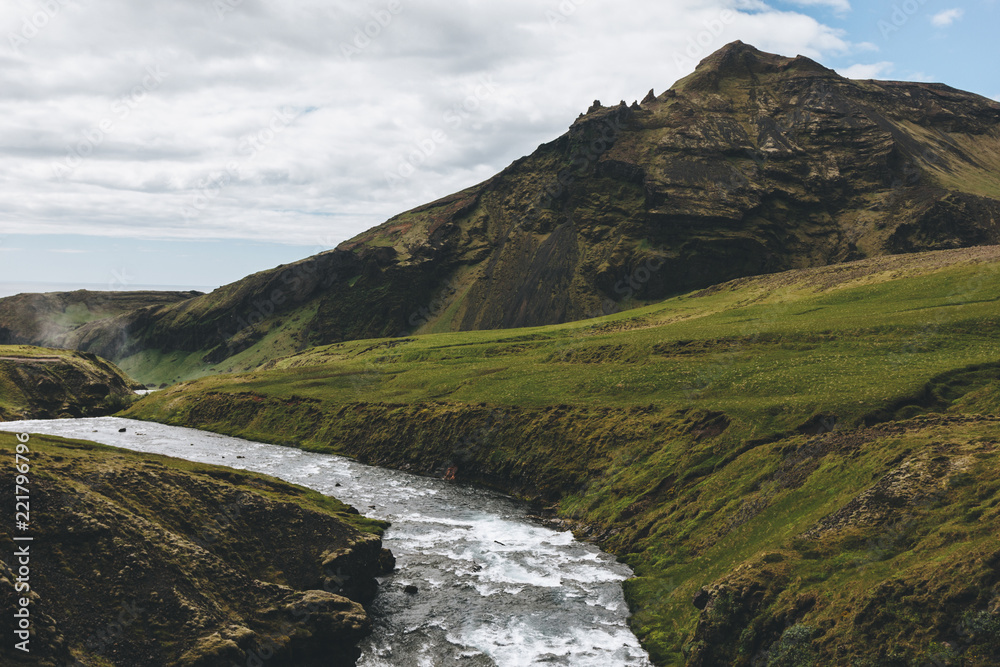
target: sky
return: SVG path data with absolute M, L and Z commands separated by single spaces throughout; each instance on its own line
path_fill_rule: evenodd
M 107 285 L 108 290 L 153 285 L 212 287 L 328 249 L 403 211 L 483 181 L 540 145 L 557 137 L 597 99 L 607 105 L 643 98 L 650 89 L 661 93 L 713 51 L 736 39 L 784 56 L 806 55 L 849 77 L 941 82 L 999 100 L 997 0 L 787 0 L 351 0 L 170 0 L 4 0 L 0 9 L 0 282 Z

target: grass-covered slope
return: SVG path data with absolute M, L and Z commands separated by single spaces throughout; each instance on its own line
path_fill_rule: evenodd
M 368 461 L 494 485 L 549 504 L 568 525 L 578 526 L 633 566 L 638 577 L 626 586 L 637 632 L 659 665 L 800 664 L 910 665 L 937 658 L 944 664 L 988 664 L 999 657 L 1000 554 L 994 542 L 1000 522 L 996 476 L 1000 379 L 1000 248 L 986 247 L 882 258 L 735 281 L 637 310 L 585 322 L 510 331 L 479 331 L 340 343 L 281 359 L 252 374 L 213 377 L 183 384 L 144 399 L 127 412 L 131 416 L 357 456 Z
M 14 582 L 21 563 L 13 554 L 27 543 L 30 549 L 30 609 L 34 632 L 27 655 L 15 650 L 7 619 L 0 654 L 0 664 L 153 666 L 178 665 L 211 667 L 236 664 L 313 665 L 354 665 L 357 641 L 367 633 L 371 623 L 362 605 L 374 593 L 375 578 L 392 560 L 381 548 L 382 523 L 364 518 L 333 498 L 267 476 L 127 451 L 86 442 L 36 435 L 27 442 L 28 453 L 32 543 L 14 542 L 6 529 L 0 539 L 0 600 L 8 620 L 16 608 Z M 0 468 L 0 501 L 13 511 L 15 488 L 14 452 L 18 442 L 13 433 L 0 433 L 0 449 L 11 463 Z
M 111 414 L 127 406 L 135 397 L 134 390 L 141 387 L 113 364 L 92 354 L 65 350 L 16 345 L 0 345 L 0 421 L 17 419 L 95 416 Z

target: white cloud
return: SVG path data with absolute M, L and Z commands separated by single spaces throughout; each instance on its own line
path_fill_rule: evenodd
M 849 0 L 790 0 L 788 1 L 800 6 L 823 6 L 828 7 L 841 14 L 849 13 L 852 10 Z
M 894 66 L 893 62 L 883 61 L 878 63 L 868 64 L 856 64 L 849 67 L 838 70 L 838 73 L 850 79 L 880 79 L 889 75 L 894 70 Z
M 21 41 L 0 40 L 0 152 L 0 224 L 6 233 L 81 234 L 144 238 L 241 238 L 329 247 L 397 213 L 484 180 L 538 145 L 558 137 L 595 98 L 609 104 L 641 98 L 652 86 L 658 94 L 721 46 L 738 38 L 766 51 L 823 59 L 858 51 L 844 33 L 800 12 L 776 10 L 757 0 L 679 0 L 667 3 L 627 0 L 613 4 L 571 0 L 541 4 L 531 0 L 488 3 L 466 0 L 403 1 L 397 14 L 388 13 L 389 0 L 361 4 L 340 0 L 290 0 L 281 4 L 256 0 L 177 0 L 169 4 L 110 0 L 66 1 L 34 31 L 24 27 L 39 4 L 26 1 L 0 4 L 0 35 L 19 34 Z M 385 175 L 412 167 L 412 174 L 390 184 Z M 828 7 L 850 7 L 844 0 L 822 0 Z
M 949 26 L 964 16 L 964 9 L 958 8 L 953 8 L 937 13 L 931 17 L 931 23 L 937 27 L 945 27 Z

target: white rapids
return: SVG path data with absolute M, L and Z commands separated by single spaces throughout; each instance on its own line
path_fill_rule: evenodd
M 524 506 L 504 496 L 435 479 L 361 464 L 346 458 L 244 440 L 198 430 L 109 417 L 88 419 L 43 420 L 0 423 L 0 430 L 46 434 L 89 440 L 123 448 L 264 473 L 334 496 L 358 508 L 365 515 L 393 522 L 382 542 L 397 556 L 397 572 L 380 579 L 380 591 L 370 607 L 375 631 L 362 645 L 362 667 L 408 667 L 449 665 L 515 667 L 538 665 L 571 665 L 575 667 L 649 666 L 648 657 L 627 625 L 628 612 L 620 583 L 631 575 L 630 570 L 594 546 L 576 541 L 571 533 L 555 531 L 530 519 Z M 416 595 L 403 592 L 406 585 L 417 586 Z

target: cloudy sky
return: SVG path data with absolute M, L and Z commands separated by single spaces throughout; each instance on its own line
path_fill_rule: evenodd
M 483 180 L 560 133 L 597 98 L 607 104 L 641 99 L 651 87 L 659 94 L 711 52 L 736 38 L 781 55 L 805 54 L 852 77 L 939 81 L 1000 100 L 995 30 L 1000 14 L 996 0 L 789 0 L 352 0 L 170 0 L 2 0 L 0 21 L 0 282 L 90 283 L 118 289 L 148 284 L 214 286 L 329 248 L 395 214 Z

